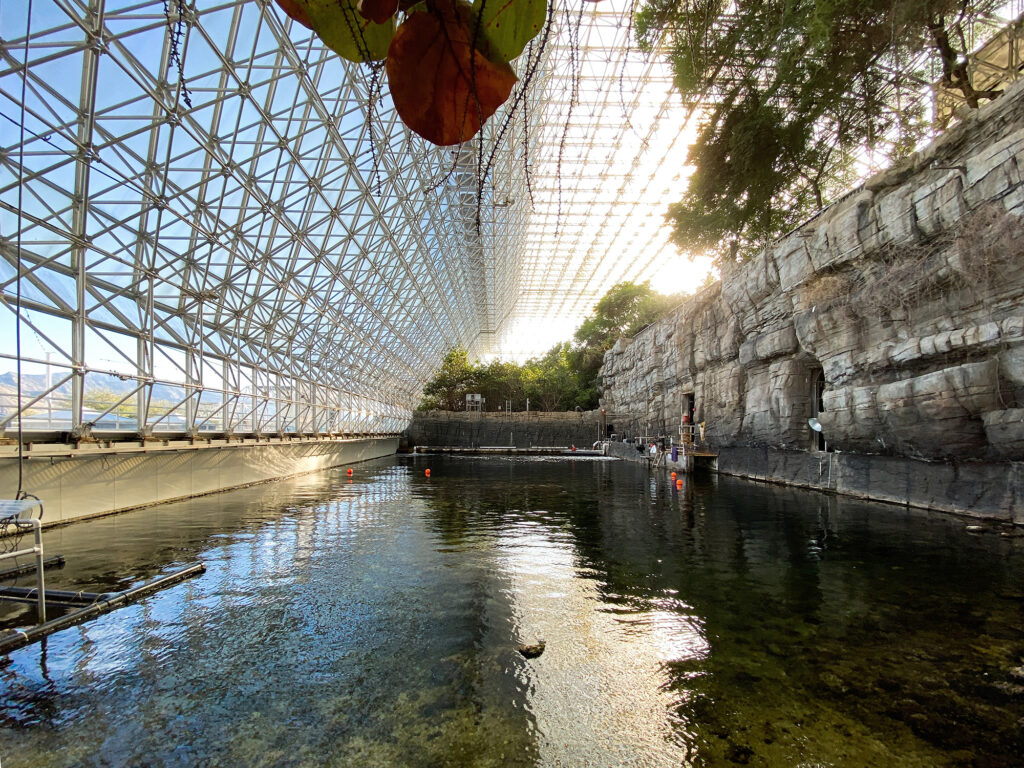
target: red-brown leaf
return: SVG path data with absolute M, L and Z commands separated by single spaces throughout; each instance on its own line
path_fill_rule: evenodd
M 386 64 L 390 91 L 397 110 L 407 126 L 425 139 L 442 146 L 464 142 L 476 134 L 482 125 L 508 97 L 517 79 L 508 63 L 491 61 L 472 45 L 474 25 L 470 5 L 454 0 L 430 0 L 427 11 L 413 13 L 399 27 L 389 48 Z
M 286 15 L 309 29 L 313 29 L 312 24 L 304 8 L 294 0 L 275 0 L 278 6 L 284 11 Z
M 374 22 L 378 24 L 383 24 L 397 12 L 398 8 L 398 0 L 358 0 L 356 8 L 358 12 L 363 18 Z

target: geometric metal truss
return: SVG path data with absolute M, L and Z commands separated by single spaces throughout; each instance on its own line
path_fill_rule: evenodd
M 553 7 L 550 43 L 537 60 L 537 74 L 515 117 L 499 111 L 477 139 L 454 149 L 430 146 L 404 128 L 373 71 L 344 62 L 268 1 L 26 0 L 2 5 L 0 36 L 0 430 L 115 430 L 199 433 L 394 433 L 404 428 L 425 384 L 450 346 L 464 345 L 475 355 L 539 352 L 530 329 L 538 324 L 573 327 L 615 281 L 650 278 L 671 254 L 660 221 L 663 205 L 650 190 L 668 191 L 682 170 L 682 126 L 672 121 L 665 67 L 629 51 L 628 12 L 611 2 Z M 12 371 L 21 364 L 20 410 Z
M 1013 0 L 1005 5 L 1002 15 L 987 19 L 988 23 L 969 30 L 968 45 L 974 49 L 967 55 L 967 71 L 976 90 L 1001 90 L 1024 75 L 1024 2 Z M 966 101 L 961 93 L 940 81 L 933 84 L 934 120 L 939 127 L 944 128 L 960 113 L 967 114 Z M 974 47 L 976 40 L 985 41 L 981 46 Z M 1012 20 L 1005 24 L 1008 14 Z
M 551 64 L 537 84 L 538 122 L 530 133 L 531 155 L 532 208 L 526 210 L 515 230 L 523 235 L 517 245 L 517 297 L 506 324 L 498 330 L 496 346 L 506 354 L 535 354 L 538 350 L 529 344 L 541 329 L 556 327 L 565 341 L 611 286 L 624 280 L 651 281 L 653 288 L 669 294 L 684 288 L 695 292 L 710 266 L 710 258 L 697 259 L 704 271 L 684 286 L 666 280 L 665 269 L 689 261 L 669 241 L 670 229 L 663 219 L 669 203 L 680 199 L 690 170 L 685 162 L 694 126 L 687 124 L 688 113 L 673 86 L 673 72 L 665 54 L 643 55 L 637 48 L 630 12 L 639 0 L 584 2 L 587 12 L 577 31 L 564 13 L 555 32 Z

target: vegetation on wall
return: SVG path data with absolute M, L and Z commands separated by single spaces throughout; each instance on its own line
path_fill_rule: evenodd
M 668 210 L 677 246 L 691 253 L 711 253 L 722 263 L 747 256 L 808 217 L 852 184 L 857 162 L 870 158 L 885 164 L 909 153 L 932 128 L 927 114 L 928 84 L 938 81 L 971 108 L 999 93 L 974 89 L 966 58 L 972 28 L 1004 3 L 1000 0 L 745 0 L 734 4 L 716 0 L 647 0 L 635 19 L 641 44 L 651 50 L 662 41 L 668 45 L 677 87 L 686 103 L 703 112 L 689 160 L 695 169 L 683 198 Z
M 424 388 L 420 409 L 463 410 L 467 393 L 480 393 L 485 400 L 484 410 L 495 411 L 500 409 L 525 410 L 528 399 L 531 409 L 548 411 L 589 410 L 597 407 L 599 392 L 598 374 L 605 354 L 620 338 L 632 336 L 665 314 L 680 301 L 679 297 L 657 295 L 649 285 L 624 282 L 615 286 L 597 303 L 593 314 L 584 320 L 571 342 L 558 343 L 542 356 L 520 364 L 498 360 L 487 363 L 470 363 L 466 350 L 458 346 L 447 353 L 437 374 Z

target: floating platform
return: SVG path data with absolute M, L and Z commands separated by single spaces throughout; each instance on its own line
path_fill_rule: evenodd
M 546 447 L 487 446 L 475 447 L 435 446 L 415 446 L 412 452 L 416 454 L 434 454 L 439 453 L 469 455 L 500 455 L 563 456 L 602 456 L 606 455 L 603 451 L 592 449 L 579 449 L 573 450 L 569 447 L 550 446 Z

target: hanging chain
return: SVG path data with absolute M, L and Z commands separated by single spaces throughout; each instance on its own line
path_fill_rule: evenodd
M 189 11 L 185 0 L 164 0 L 164 11 L 170 38 L 170 50 L 169 65 L 176 68 L 178 73 L 178 79 L 182 97 L 187 107 L 192 108 L 191 95 L 186 83 L 181 53 L 187 30 L 186 15 Z M 171 9 L 172 2 L 174 6 L 174 17 L 172 20 Z

